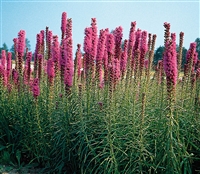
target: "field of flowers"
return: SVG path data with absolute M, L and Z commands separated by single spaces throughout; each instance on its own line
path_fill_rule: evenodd
M 34 53 L 30 52 L 25 45 L 25 30 L 19 31 L 18 37 L 13 39 L 15 48 L 15 67 L 12 66 L 11 53 L 4 50 L 1 52 L 0 75 L 0 163 L 12 165 L 19 169 L 23 166 L 39 168 L 41 173 L 79 173 L 83 174 L 96 173 L 130 174 L 135 173 L 162 173 L 175 174 L 182 173 L 187 174 L 200 173 L 200 63 L 196 49 L 196 42 L 191 43 L 186 55 L 186 65 L 181 69 L 184 32 L 179 33 L 179 52 L 176 51 L 176 34 L 170 32 L 170 23 L 164 22 L 164 44 L 165 48 L 162 59 L 156 65 L 152 65 L 155 47 L 156 35 L 136 28 L 136 22 L 131 22 L 129 38 L 122 41 L 123 29 L 121 25 L 111 32 L 107 29 L 103 29 L 98 32 L 96 19 L 92 18 L 90 27 L 86 28 L 83 47 L 78 43 L 75 57 L 73 56 L 72 19 L 67 17 L 67 13 L 62 12 L 61 27 L 62 35 L 60 39 L 47 27 L 36 35 L 37 42 Z M 35 65 L 31 69 L 32 59 Z

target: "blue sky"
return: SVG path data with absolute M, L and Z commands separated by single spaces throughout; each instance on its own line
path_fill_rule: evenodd
M 13 37 L 17 37 L 18 32 L 22 29 L 26 31 L 26 36 L 30 41 L 32 52 L 35 48 L 36 38 L 36 34 L 43 30 L 48 26 L 50 30 L 52 30 L 54 35 L 61 37 L 61 32 L 60 28 L 61 24 L 61 15 L 63 11 L 67 12 L 67 16 L 73 20 L 73 38 L 74 54 L 76 49 L 76 45 L 79 43 L 83 46 L 84 29 L 89 26 L 91 22 L 91 18 L 95 17 L 97 21 L 98 30 L 108 28 L 111 30 L 121 25 L 123 29 L 123 39 L 128 39 L 130 25 L 132 21 L 136 21 L 137 23 L 136 27 L 153 34 L 157 34 L 156 48 L 161 45 L 163 45 L 164 35 L 164 30 L 163 23 L 168 21 L 171 25 L 171 32 L 175 32 L 177 35 L 177 42 L 178 44 L 179 34 L 182 30 L 185 34 L 184 45 L 187 49 L 190 43 L 194 41 L 198 37 L 200 37 L 200 11 L 199 13 L 200 3 L 198 0 L 194 0 L 186 1 L 187 0 L 178 1 L 170 0 L 172 1 L 162 0 L 152 1 L 148 0 L 126 1 L 105 1 L 96 0 L 80 1 L 66 1 L 62 0 L 58 1 L 54 1 L 50 0 L 46 1 L 28 0 L 30 1 L 20 0 L 1 0 L 1 9 L 0 18 L 1 22 L 0 31 L 0 47 L 5 42 L 9 48 L 13 45 Z

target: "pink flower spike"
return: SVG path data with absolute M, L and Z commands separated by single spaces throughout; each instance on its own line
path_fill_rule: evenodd
M 57 36 L 53 36 L 53 40 L 52 51 L 52 57 L 54 62 L 55 68 L 55 75 L 60 68 L 59 64 L 60 66 L 60 55 L 61 57 L 60 52 L 60 45 L 58 40 L 58 36 L 56 35 Z
M 90 52 L 92 45 L 91 46 L 92 42 L 92 28 L 85 28 L 85 32 L 84 43 L 84 47 L 83 48 L 86 53 L 90 53 Z
M 140 72 L 142 75 L 142 71 L 144 66 L 144 61 L 146 53 L 148 48 L 147 41 L 147 34 L 148 36 L 147 31 L 143 31 L 141 37 L 141 44 L 140 48 L 141 52 L 140 59 Z
M 80 51 L 81 45 L 79 44 L 77 44 L 77 53 L 76 51 L 77 57 L 77 69 L 78 79 L 82 78 L 81 77 L 82 62 L 82 58 L 81 49 Z
M 67 13 L 65 12 L 62 13 L 61 24 L 62 38 L 63 39 L 66 32 L 67 20 Z
M 3 84 L 5 87 L 7 83 L 6 72 L 3 66 L 0 64 L 0 80 L 3 80 Z
M 136 32 L 135 33 L 136 41 L 135 39 L 135 44 L 133 50 L 134 53 L 136 51 L 134 50 L 140 49 L 141 41 L 141 37 L 142 31 L 138 28 Z
M 24 30 L 20 30 L 20 32 L 18 34 L 18 48 L 17 46 L 18 50 L 18 66 L 19 74 L 22 74 L 22 68 L 23 68 L 22 66 L 24 53 L 25 47 L 25 32 Z
M 7 70 L 6 68 L 7 72 L 7 80 L 9 81 L 11 73 L 12 65 L 12 53 L 10 52 L 8 52 L 7 57 Z
M 128 44 L 128 40 L 124 40 L 124 51 L 122 52 L 121 59 L 120 67 L 122 74 L 123 77 L 126 70 L 127 62 L 127 58 Z
M 39 80 L 41 80 L 42 70 L 42 69 L 43 55 L 41 54 L 39 54 L 37 55 L 38 59 L 38 76 Z
M 39 81 L 38 77 L 37 79 L 36 77 L 33 81 L 32 86 L 32 90 L 33 96 L 36 100 L 37 98 L 40 94 Z
M 163 60 L 163 64 L 167 79 L 168 84 L 172 84 L 175 86 L 177 82 L 177 72 L 178 74 L 177 65 L 177 56 L 176 49 L 175 34 L 172 38 L 171 42 L 172 42 L 171 44 L 170 41 L 167 41 L 166 43 L 166 47 Z M 169 85 L 168 86 L 168 88 L 172 88 Z
M 103 73 L 102 68 L 102 63 L 104 62 L 102 62 L 104 54 L 105 47 L 106 37 L 106 31 L 104 30 L 100 30 L 100 34 L 98 42 L 97 50 L 96 65 L 97 77 L 99 78 L 99 82 L 101 85 L 102 81 L 102 71 Z
M 70 38 L 71 36 L 72 38 L 72 20 L 70 17 L 68 20 L 67 18 L 67 22 L 66 33 L 66 39 Z
M 70 38 L 66 40 L 66 48 L 67 54 L 66 59 L 67 57 L 66 62 L 66 67 L 64 77 L 64 82 L 67 87 L 72 87 L 73 83 L 74 68 L 74 64 L 72 51 L 72 38 Z
M 186 54 L 186 63 L 189 64 L 191 63 L 189 62 L 193 62 L 192 66 L 194 67 L 197 62 L 197 58 L 196 55 L 197 57 L 196 52 L 196 42 L 192 42 L 194 43 L 190 43 L 190 48 L 188 50 Z
M 96 18 L 92 18 L 91 28 L 92 30 L 92 43 L 91 52 L 90 53 L 93 59 L 94 61 L 97 53 L 97 44 L 98 40 L 97 31 L 97 27 Z
M 107 41 L 106 45 L 107 47 L 107 51 L 112 54 L 114 54 L 114 46 L 115 48 L 114 41 L 115 43 L 114 39 L 114 35 L 112 34 L 108 34 L 107 37 Z
M 24 73 L 24 83 L 27 84 L 30 82 L 31 70 L 31 66 L 32 52 L 28 52 L 26 56 L 26 61 Z
M 16 69 L 13 69 L 12 71 L 12 75 L 14 83 L 16 86 L 19 84 L 19 75 Z
M 53 80 L 55 76 L 54 67 L 54 63 L 52 58 L 50 59 L 48 59 L 47 62 L 47 72 L 48 78 L 50 85 L 53 85 Z
M 120 26 L 118 27 L 114 30 L 115 43 L 117 47 L 121 47 L 121 42 L 123 35 L 122 31 L 123 33 L 123 28 Z
M 129 34 L 129 39 L 128 50 L 132 50 L 135 43 L 135 33 L 136 21 L 132 22 L 131 21 L 131 26 Z
M 6 52 L 7 51 L 3 50 L 1 52 L 1 64 L 3 69 L 5 70 L 6 68 Z

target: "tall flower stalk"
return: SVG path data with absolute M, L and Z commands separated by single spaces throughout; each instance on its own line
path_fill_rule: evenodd
M 138 74 L 138 69 L 140 65 L 140 54 L 138 57 L 137 53 L 138 55 L 138 51 L 141 52 L 140 50 L 141 42 L 141 37 L 142 31 L 139 29 L 137 29 L 136 34 L 135 32 L 136 37 L 134 46 L 132 52 L 131 68 L 131 78 L 134 74 L 134 79 L 135 77 L 136 79 L 135 74 Z
M 80 81 L 81 77 L 82 67 L 83 69 L 82 64 L 83 66 L 82 58 L 81 49 L 81 45 L 79 44 L 77 44 L 77 50 L 76 54 L 77 60 L 77 80 Z
M 37 34 L 36 39 L 36 46 L 34 56 L 34 76 L 35 78 L 38 77 L 38 55 L 41 54 L 43 55 L 44 54 L 42 50 L 43 49 L 43 45 L 42 45 L 44 41 L 43 40 L 43 32 L 39 32 L 41 33 Z
M 90 71 L 92 64 L 90 58 L 90 53 L 92 45 L 92 29 L 90 28 L 85 28 L 84 46 L 83 48 L 85 53 L 84 58 L 84 68 L 85 76 L 88 81 L 89 77 L 89 75 L 93 72 L 90 72 Z
M 143 76 L 144 62 L 146 54 L 148 50 L 147 39 L 147 31 L 142 31 L 141 38 L 141 44 L 140 49 L 141 53 L 140 58 L 140 78 Z
M 127 67 L 127 58 L 128 54 L 127 56 L 128 46 L 128 40 L 124 40 L 124 49 L 121 56 L 120 68 L 121 72 L 121 79 L 123 80 L 124 79 Z
M 171 33 L 171 39 L 166 41 L 165 46 L 165 50 L 163 58 L 163 65 L 166 76 L 167 86 L 168 102 L 167 123 L 167 132 L 166 137 L 167 141 L 166 148 L 167 157 L 166 160 L 167 170 L 171 173 L 175 173 L 175 171 L 180 174 L 180 166 L 178 165 L 179 161 L 179 155 L 180 143 L 181 145 L 179 138 L 179 131 L 180 130 L 176 129 L 179 125 L 179 124 L 178 120 L 176 115 L 176 118 L 174 114 L 174 109 L 176 97 L 176 88 L 178 72 L 177 62 L 176 43 L 176 37 L 175 33 Z M 173 132 L 177 132 L 174 135 Z M 177 144 L 176 140 L 177 141 L 179 142 Z
M 167 41 L 166 44 L 164 55 L 163 63 L 164 69 L 166 75 L 167 85 L 168 99 L 171 101 L 175 99 L 175 94 L 177 79 L 178 72 L 177 67 L 177 61 L 176 44 L 176 37 L 175 33 L 172 33 L 171 37 L 173 38 L 169 41 Z
M 18 38 L 14 38 L 13 40 L 14 44 L 14 48 L 15 62 L 15 69 L 18 69 L 18 48 L 17 50 L 18 44 Z
M 180 35 L 179 42 L 179 46 L 178 61 L 178 78 L 180 75 L 182 63 L 182 52 L 183 48 L 182 50 L 183 46 L 183 42 L 184 34 L 183 32 L 180 32 L 179 37 Z
M 95 65 L 97 50 L 98 39 L 97 30 L 97 25 L 96 18 L 92 18 L 91 21 L 92 19 L 91 23 L 92 35 L 91 42 L 92 46 L 90 52 L 90 64 L 92 79 L 94 79 L 95 75 Z
M 55 78 L 54 64 L 52 57 L 51 59 L 48 59 L 47 62 L 47 72 L 49 85 L 52 86 L 54 85 L 54 76 Z
M 123 28 L 120 26 L 118 27 L 114 30 L 115 45 L 114 60 L 114 88 L 115 90 L 118 81 L 119 81 L 121 73 L 120 72 L 120 65 L 121 51 L 122 53 L 121 48 L 121 43 L 123 35 Z
M 38 60 L 38 76 L 37 76 L 39 80 L 39 82 L 42 78 L 42 74 L 43 60 L 43 55 L 42 54 L 38 54 L 37 56 Z
M 17 47 L 18 53 L 18 70 L 20 75 L 22 76 L 23 68 L 23 59 L 25 48 L 25 32 L 24 30 L 20 30 L 18 34 L 18 43 Z
M 1 68 L 0 73 L 0 78 L 2 78 L 3 84 L 5 87 L 7 85 L 7 81 L 6 66 L 6 52 L 7 51 L 3 50 L 1 52 L 1 62 L 0 67 L 1 65 L 0 70 Z
M 32 90 L 33 96 L 36 100 L 40 94 L 39 81 L 39 79 L 38 78 L 34 78 L 32 85 Z
M 185 81 L 188 81 L 189 83 L 192 73 L 193 75 L 194 69 L 195 71 L 195 66 L 197 62 L 196 44 L 196 42 L 194 42 L 190 44 L 190 48 L 188 50 L 186 54 L 186 64 L 184 66 L 184 72 L 183 83 L 184 85 Z
M 53 37 L 52 52 L 52 56 L 54 63 L 54 68 L 55 74 L 57 77 L 60 69 L 60 45 L 58 40 L 58 36 L 56 35 L 54 36 Z
M 61 39 L 63 40 L 66 33 L 67 19 L 67 13 L 65 12 L 62 13 L 61 24 L 61 30 L 62 34 Z
M 132 76 L 132 72 L 133 64 L 132 60 L 133 48 L 135 44 L 135 36 L 136 20 L 135 22 L 131 22 L 131 26 L 129 34 L 128 46 L 128 50 L 127 65 L 126 80 L 126 87 L 130 86 L 129 85 L 130 80 L 131 82 Z
M 108 56 L 108 71 L 109 87 L 110 97 L 112 100 L 113 93 L 114 75 L 114 50 L 115 46 L 114 41 L 114 35 L 110 33 L 110 34 L 107 35 L 107 39 L 106 43 Z
M 12 67 L 12 54 L 13 53 L 9 52 L 7 54 L 7 63 L 6 70 L 7 82 L 10 83 L 10 79 Z
M 32 52 L 28 52 L 26 56 L 26 59 L 24 71 L 24 82 L 25 84 L 29 84 L 30 83 L 31 71 L 31 66 Z
M 106 31 L 104 30 L 100 30 L 100 34 L 98 42 L 97 50 L 96 63 L 96 79 L 98 83 L 100 88 L 104 87 L 103 86 L 103 80 L 102 73 L 103 73 L 102 69 L 103 59 L 105 47 L 106 39 Z
M 72 50 L 72 38 L 69 38 L 64 41 L 66 42 L 64 46 L 66 46 L 66 67 L 64 77 L 65 88 L 66 94 L 70 94 L 71 92 L 71 88 L 73 84 L 74 67 L 73 55 Z

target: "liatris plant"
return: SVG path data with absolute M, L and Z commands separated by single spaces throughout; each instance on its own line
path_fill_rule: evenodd
M 23 59 L 25 47 L 25 32 L 24 30 L 20 30 L 20 32 L 18 34 L 18 43 L 17 47 L 18 55 L 18 70 L 20 75 L 22 75 L 22 71 L 23 67 L 22 68 L 23 64 Z
M 6 73 L 8 84 L 10 81 L 10 79 L 12 67 L 12 54 L 13 53 L 9 52 L 7 54 L 7 64 L 6 69 L 7 73 Z
M 90 53 L 92 45 L 92 29 L 90 28 L 85 28 L 85 33 L 84 42 L 84 46 L 83 48 L 85 52 L 85 57 L 84 55 L 85 62 L 85 66 L 84 64 L 85 69 L 85 73 L 86 79 L 89 78 L 89 73 L 92 73 L 90 72 L 89 72 L 91 68 L 89 67 L 93 66 L 91 64 L 90 57 Z
M 92 46 L 90 52 L 90 65 L 92 78 L 94 79 L 95 75 L 95 65 L 97 50 L 98 39 L 97 32 L 97 27 L 96 18 L 92 18 L 91 21 L 92 19 L 91 24 L 92 33 L 91 37 L 92 35 L 91 42 Z
M 151 46 L 151 50 L 154 51 L 155 47 L 155 44 L 157 36 L 156 34 L 153 34 L 153 37 Z
M 108 77 L 109 79 L 108 70 L 108 57 L 107 46 L 105 43 L 104 55 L 103 56 L 103 60 L 104 74 L 104 84 L 108 84 Z M 107 42 L 107 37 L 108 31 L 106 34 L 106 44 Z
M 67 18 L 67 22 L 66 33 L 66 39 L 68 39 L 72 37 L 72 20 L 70 17 L 68 20 Z
M 58 76 L 58 73 L 60 68 L 59 64 L 60 66 L 60 45 L 58 40 L 58 36 L 56 34 L 54 37 L 53 35 L 53 39 L 52 52 L 52 56 L 54 63 L 55 69 L 54 67 L 55 75 Z
M 180 32 L 179 37 L 180 35 L 179 42 L 179 47 L 178 60 L 178 78 L 179 76 L 181 71 L 182 59 L 182 52 L 183 42 L 184 32 Z
M 133 48 L 135 44 L 135 34 L 136 20 L 135 22 L 131 22 L 131 26 L 129 34 L 128 47 L 128 53 L 127 62 L 127 66 L 126 81 L 126 86 L 128 86 L 129 82 L 130 79 L 131 81 L 132 75 L 133 62 L 132 60 Z
M 45 56 L 44 53 L 45 46 L 44 43 L 45 34 L 44 30 L 41 30 L 40 33 L 41 40 L 39 41 L 41 41 L 40 50 L 40 54 L 44 55 L 42 56 L 44 57 Z
M 14 85 L 17 87 L 19 87 L 19 74 L 17 70 L 15 69 L 13 69 L 12 72 L 12 78 L 14 82 Z
M 50 86 L 53 86 L 53 81 L 55 76 L 54 67 L 54 63 L 52 58 L 50 59 L 48 59 L 47 62 L 47 69 L 48 81 Z
M 0 87 L 2 85 L 6 86 L 7 83 L 6 72 L 2 65 L 0 63 Z M 3 81 L 3 85 L 2 83 Z
M 114 46 L 115 48 L 114 39 L 114 35 L 112 34 L 108 34 L 107 37 L 107 41 L 106 43 L 108 55 L 108 73 L 109 85 L 110 97 L 112 98 L 113 89 L 114 73 L 114 61 L 113 63 L 114 55 Z
M 66 50 L 67 54 L 66 59 L 66 65 L 64 80 L 66 93 L 69 94 L 71 93 L 71 89 L 70 88 L 72 87 L 73 83 L 74 67 L 73 57 L 72 48 L 72 38 L 69 38 L 65 40 L 66 44 Z
M 45 43 L 46 47 L 45 52 L 45 59 L 48 59 L 48 52 L 49 48 L 48 39 L 48 32 L 49 34 L 48 30 L 49 32 L 49 27 L 46 26 L 45 35 Z
M 115 51 L 114 58 L 119 60 L 121 56 L 121 43 L 123 35 L 123 28 L 120 26 L 116 28 L 113 33 L 114 34 L 115 42 Z
M 163 60 L 159 60 L 157 66 L 157 79 L 158 85 L 162 84 L 164 77 L 164 73 L 163 64 Z
M 133 48 L 135 44 L 135 34 L 136 20 L 135 22 L 131 22 L 131 26 L 129 34 L 128 49 L 128 75 L 130 70 L 131 71 L 130 67 L 131 68 L 133 68 L 132 64 L 132 60 Z M 129 78 L 128 76 L 127 80 Z
M 132 54 L 132 50 L 135 43 L 135 33 L 136 21 L 132 22 L 131 21 L 131 26 L 129 34 L 128 47 L 128 55 L 130 58 Z
M 170 38 L 170 23 L 165 22 L 164 25 L 165 28 L 164 39 L 165 37 L 164 42 L 164 46 Z
M 177 72 L 178 74 L 177 67 L 177 59 L 176 46 L 176 42 L 175 38 L 176 36 L 174 32 L 171 37 L 172 37 L 172 39 L 167 41 L 166 44 L 164 55 L 163 64 L 164 70 L 166 75 L 167 83 L 168 98 L 170 101 L 175 99 L 175 93 L 177 78 Z
M 3 69 L 6 70 L 6 52 L 7 51 L 3 50 L 1 52 L 1 64 Z
M 14 38 L 13 40 L 14 44 L 14 48 L 15 62 L 15 69 L 18 69 L 18 52 L 17 48 L 18 44 L 18 38 Z
M 96 78 L 99 84 L 99 87 L 102 88 L 103 79 L 102 78 L 102 63 L 104 62 L 102 62 L 104 54 L 106 39 L 106 31 L 104 30 L 100 30 L 100 34 L 98 42 L 97 50 L 96 63 Z
M 26 56 L 26 61 L 24 71 L 24 82 L 25 84 L 29 84 L 31 75 L 31 66 L 32 52 L 28 52 Z
M 36 46 L 34 56 L 34 77 L 37 77 L 38 71 L 38 56 L 37 58 L 38 54 L 42 53 L 41 52 L 42 44 L 42 37 L 43 37 L 41 33 L 39 34 L 37 34 L 36 39 Z
M 186 63 L 184 69 L 184 77 L 183 79 L 184 81 L 187 80 L 189 81 L 190 77 L 194 70 L 195 66 L 195 65 L 197 62 L 197 58 L 195 54 L 196 54 L 196 42 L 194 42 L 190 44 L 190 47 L 188 51 L 187 50 L 186 59 Z
M 65 12 L 62 13 L 61 26 L 61 30 L 62 34 L 61 39 L 63 40 L 66 33 L 67 19 L 67 13 Z
M 134 79 L 135 83 L 137 83 L 138 77 L 139 73 L 138 75 L 139 69 L 140 65 L 139 67 L 140 63 L 139 64 L 140 60 L 140 56 L 141 54 L 140 49 L 136 49 L 138 50 L 135 50 L 134 55 L 134 65 L 135 63 L 134 68 Z
M 47 37 L 48 36 L 47 40 L 48 48 L 47 56 L 47 60 L 52 58 L 52 40 L 53 36 L 52 31 L 49 30 L 48 33 Z
M 66 48 L 66 40 L 65 38 L 62 42 L 61 49 L 60 47 L 61 52 L 60 61 L 59 60 L 60 64 L 60 73 L 61 83 L 65 82 L 64 81 L 64 77 L 66 62 L 66 55 L 67 57 Z
M 0 63 L 1 69 L 1 77 L 3 81 L 3 85 L 6 86 L 7 84 L 7 80 L 6 65 L 6 52 L 7 51 L 3 50 L 1 52 L 1 65 Z
M 81 79 L 82 64 L 82 59 L 81 48 L 81 44 L 77 44 L 77 50 L 76 54 L 77 60 L 77 78 L 78 82 L 80 78 Z
M 139 68 L 140 60 L 140 56 L 137 57 L 138 60 L 135 59 L 137 53 L 138 55 L 138 51 L 136 50 L 140 50 L 141 40 L 141 30 L 139 29 L 138 28 L 135 34 L 136 36 L 135 43 L 133 49 L 132 55 L 131 66 L 131 76 L 132 78 L 133 74 L 138 74 L 134 71 Z M 137 64 L 136 66 L 136 62 L 137 60 Z
M 124 42 L 124 49 L 121 56 L 120 71 L 121 69 L 121 79 L 123 80 L 124 77 L 126 72 L 127 66 L 127 58 L 128 44 L 128 40 L 125 39 Z
M 150 32 L 148 35 L 148 53 L 151 49 L 151 45 L 152 39 L 152 34 Z
M 141 53 L 140 58 L 140 78 L 141 78 L 143 74 L 144 62 L 145 57 L 148 49 L 147 46 L 147 31 L 143 31 L 141 37 L 141 45 L 140 49 Z
M 36 100 L 40 94 L 39 81 L 39 79 L 38 78 L 34 78 L 33 82 L 31 86 L 32 86 L 32 90 L 33 96 Z
M 147 77 L 147 83 L 149 83 L 150 77 L 150 73 L 152 69 L 152 63 L 154 55 L 155 44 L 157 36 L 158 35 L 154 34 L 153 35 L 152 43 L 150 44 L 151 46 L 150 50 L 148 52 L 148 62 Z
M 42 74 L 43 58 L 43 55 L 42 54 L 38 54 L 37 56 L 38 60 L 38 76 L 37 76 L 40 82 Z
M 120 78 L 120 66 L 121 50 L 121 43 L 123 35 L 123 28 L 120 26 L 118 27 L 114 30 L 115 45 L 114 60 L 114 90 L 116 87 L 116 85 Z

